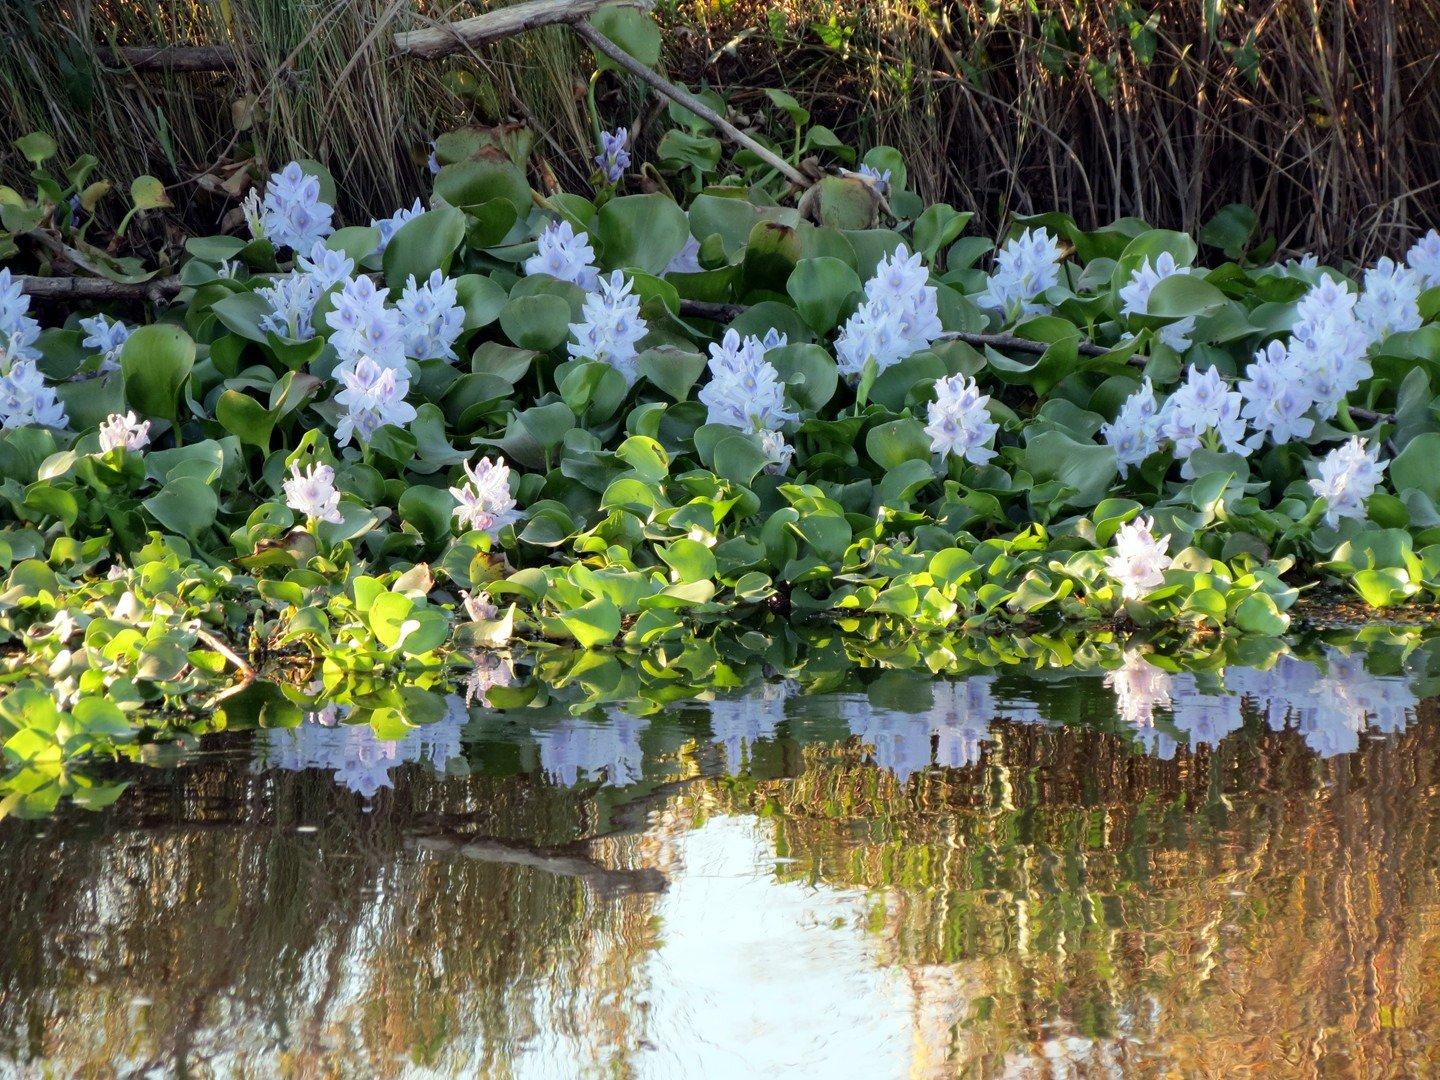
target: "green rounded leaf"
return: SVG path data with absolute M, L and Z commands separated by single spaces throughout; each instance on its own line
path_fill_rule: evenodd
M 121 351 L 119 360 L 125 379 L 126 399 L 142 416 L 176 420 L 181 395 L 195 363 L 196 344 L 185 331 L 171 324 L 160 323 L 140 327 L 131 334 Z

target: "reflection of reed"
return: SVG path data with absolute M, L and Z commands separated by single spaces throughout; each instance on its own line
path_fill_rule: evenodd
M 810 766 L 795 780 L 763 783 L 747 802 L 775 814 L 782 827 L 776 846 L 797 860 L 784 875 L 885 890 L 892 899 L 878 928 L 885 955 L 915 972 L 917 1031 L 951 1010 L 958 1017 L 950 1059 L 985 1075 L 1013 1068 L 1050 1069 L 1059 1060 L 1099 1069 L 1104 1062 L 1183 1075 L 1235 1075 L 1292 1069 L 1298 1075 L 1418 1075 L 1440 992 L 1425 970 L 1440 944 L 1435 728 L 1425 723 L 1402 735 L 1367 741 L 1355 756 L 1321 763 L 1292 735 L 1269 734 L 1169 762 L 1129 756 L 1110 735 L 1077 736 L 1005 725 L 978 767 L 919 775 L 903 785 L 852 755 L 812 748 Z
M 382 792 L 369 809 L 315 773 L 256 779 L 220 761 L 187 769 L 168 809 L 185 823 L 161 828 L 166 791 L 145 783 L 116 815 L 117 837 L 93 830 L 93 821 L 50 823 L 65 835 L 44 846 L 11 830 L 0 832 L 0 929 L 17 944 L 0 958 L 0 1060 L 16 1063 L 42 1057 L 66 1075 L 149 1066 L 165 1072 L 225 1059 L 260 1072 L 388 1074 L 397 1059 L 428 1061 L 443 1072 L 498 1075 L 512 1049 L 544 1030 L 580 1055 L 587 1046 L 634 1048 L 633 1016 L 617 1005 L 652 937 L 645 895 L 603 899 L 582 880 L 405 847 L 407 836 L 463 816 L 496 834 L 523 835 L 535 819 L 558 840 L 583 836 L 581 799 L 556 789 L 477 776 L 448 784 L 411 765 L 396 792 Z M 630 841 L 609 841 L 596 853 L 615 880 L 646 877 L 627 861 Z M 70 1021 L 31 1028 L 27 1016 L 63 1017 Z M 300 822 L 320 822 L 318 833 L 297 832 Z
M 1362 740 L 1358 753 L 1321 761 L 1296 731 L 1274 732 L 1247 706 L 1245 734 L 1165 760 L 1136 755 L 1117 734 L 997 720 L 962 769 L 921 768 L 900 781 L 813 698 L 784 721 L 836 734 L 806 745 L 782 727 L 757 745 L 689 741 L 657 720 L 645 733 L 681 755 L 684 778 L 619 795 L 594 783 L 569 791 L 537 775 L 487 776 L 477 754 L 443 778 L 421 763 L 397 766 L 394 785 L 365 802 L 316 772 L 254 775 L 225 757 L 200 759 L 168 778 L 146 773 L 105 820 L 65 814 L 45 824 L 0 826 L 0 935 L 0 1066 L 70 1074 L 130 1069 L 387 1074 L 402 1060 L 446 1074 L 509 1075 L 528 1052 L 587 1071 L 625 1071 L 667 1033 L 655 1030 L 647 980 L 668 934 L 656 896 L 597 891 L 594 877 L 641 883 L 657 869 L 682 886 L 708 870 L 676 856 L 684 841 L 720 815 L 766 815 L 755 834 L 773 839 L 778 884 L 863 899 L 865 956 L 898 974 L 910 1012 L 912 1075 L 1241 1075 L 1434 1076 L 1435 957 L 1440 951 L 1440 774 L 1433 709 L 1401 733 Z M 539 861 L 584 852 L 578 878 L 423 848 L 437 835 L 462 846 L 475 836 L 506 838 L 505 852 L 539 850 Z M 743 777 L 713 776 L 736 751 L 767 766 Z

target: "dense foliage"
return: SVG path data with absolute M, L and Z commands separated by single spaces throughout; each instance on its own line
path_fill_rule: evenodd
M 8 681 L 27 688 L 4 712 L 12 757 L 67 756 L 128 729 L 127 713 L 186 702 L 221 678 L 285 661 L 336 686 L 514 641 L 672 650 L 711 628 L 780 617 L 895 635 L 967 632 L 1052 621 L 1282 633 L 1302 587 L 1342 581 L 1377 608 L 1440 592 L 1440 438 L 1432 382 L 1440 356 L 1440 235 L 1363 272 L 1256 261 L 1252 219 L 1237 208 L 1210 226 L 1233 260 L 1206 270 L 1191 238 L 1126 219 L 1089 233 L 1061 213 L 1019 220 L 1001 248 L 965 233 L 970 214 L 917 199 L 898 153 L 880 146 L 794 198 L 774 169 L 744 150 L 722 176 L 717 136 L 696 116 L 676 108 L 663 153 L 689 161 L 682 184 L 634 167 L 624 131 L 606 135 L 595 161 L 598 196 L 542 195 L 489 138 L 467 129 L 437 141 L 432 199 L 363 226 L 336 221 L 334 182 L 313 162 L 290 163 L 246 202 L 244 233 L 190 239 L 178 299 L 143 326 L 80 311 L 42 331 L 17 276 L 0 269 L 1 621 Z M 27 216 L 77 213 L 41 139 L 32 140 L 38 195 L 18 201 Z M 795 126 L 793 160 L 817 145 L 803 110 L 778 93 Z

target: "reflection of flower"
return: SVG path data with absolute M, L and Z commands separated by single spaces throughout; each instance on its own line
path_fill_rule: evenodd
M 758 740 L 774 738 L 777 726 L 785 717 L 786 703 L 799 689 L 791 679 L 780 682 L 768 682 L 742 696 L 719 697 L 710 703 L 710 725 L 712 741 L 724 747 L 729 771 L 734 774 L 740 771 L 745 751 L 752 748 Z
M 466 704 L 488 704 L 487 696 L 490 689 L 496 687 L 506 688 L 515 685 L 516 677 L 513 669 L 506 658 L 494 653 L 485 652 L 476 654 L 471 657 L 473 666 L 467 676 L 465 698 Z
M 648 726 L 647 720 L 616 711 L 600 722 L 581 718 L 566 718 L 553 726 L 534 730 L 532 734 L 539 746 L 541 769 L 556 782 L 565 786 L 576 786 L 582 775 L 592 780 L 602 778 L 610 786 L 623 786 L 641 780 L 644 754 L 638 740 L 640 735 Z
M 935 743 L 934 763 L 943 767 L 960 768 L 978 762 L 981 745 L 988 740 L 991 721 L 998 718 L 1024 723 L 1040 722 L 1041 718 L 1035 703 L 1020 699 L 1000 699 L 996 694 L 993 676 L 973 676 L 957 681 L 941 680 L 931 684 L 932 703 L 925 711 L 905 712 L 875 706 L 866 696 L 848 696 L 841 699 L 841 713 L 856 736 L 873 748 L 873 761 L 902 780 L 931 764 L 931 740 Z
M 369 799 L 381 789 L 393 786 L 392 770 L 402 764 L 424 761 L 438 772 L 461 753 L 461 729 L 468 716 L 457 699 L 453 699 L 445 717 L 434 723 L 415 727 L 398 740 L 382 740 L 368 724 L 344 724 L 349 707 L 332 705 L 310 715 L 299 727 L 265 730 L 255 764 L 258 769 L 274 768 L 289 771 L 320 769 L 332 772 L 337 783 Z
M 1133 728 L 1153 728 L 1155 708 L 1167 708 L 1170 704 L 1171 675 L 1148 661 L 1139 650 L 1126 649 L 1123 666 L 1105 674 L 1104 682 L 1115 694 L 1121 719 Z

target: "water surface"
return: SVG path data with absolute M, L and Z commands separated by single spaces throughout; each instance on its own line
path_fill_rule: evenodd
M 877 665 L 728 667 L 698 699 L 588 668 L 579 700 L 519 669 L 490 667 L 427 710 L 428 723 L 398 733 L 339 704 L 310 709 L 297 727 L 218 732 L 189 754 L 155 753 L 106 775 L 129 784 L 112 808 L 0 822 L 0 1072 L 11 1075 L 718 1077 L 1426 1076 L 1440 1073 L 1440 832 L 1433 650 L 1410 641 L 1374 647 L 1315 642 L 1243 663 L 1188 665 L 1132 649 L 1097 665 L 1018 665 L 939 677 Z

